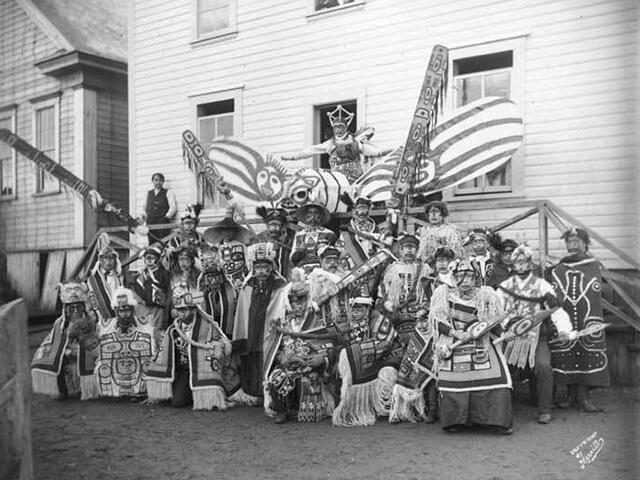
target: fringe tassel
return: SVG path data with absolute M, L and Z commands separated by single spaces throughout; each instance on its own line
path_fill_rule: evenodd
M 321 393 L 326 415 L 328 417 L 332 415 L 336 407 L 335 404 L 335 399 L 332 393 L 323 385 L 322 388 Z
M 154 380 L 147 378 L 146 382 L 147 388 L 147 392 L 149 400 L 167 400 L 171 399 L 172 395 L 172 381 L 162 381 Z
M 376 380 L 376 388 L 377 392 L 376 399 L 376 410 L 379 416 L 388 416 L 390 412 L 393 390 L 398 374 L 396 369 L 390 366 L 385 366 L 378 371 L 378 376 Z
M 232 395 L 226 401 L 231 404 L 230 406 L 240 405 L 255 406 L 259 405 L 262 400 L 258 397 L 247 394 L 242 388 L 241 388 Z
M 33 393 L 43 394 L 53 396 L 58 396 L 61 394 L 58 386 L 57 375 L 53 373 L 35 370 L 31 370 L 32 386 Z
M 95 375 L 85 375 L 80 377 L 80 386 L 81 400 L 89 400 L 94 399 L 100 397 L 101 393 L 98 382 Z
M 212 410 L 215 408 L 222 410 L 227 409 L 226 396 L 222 387 L 216 386 L 192 390 L 193 404 L 193 410 Z
M 366 426 L 375 424 L 376 420 L 377 380 L 370 381 L 364 384 L 353 385 L 351 370 L 345 350 L 341 350 L 337 369 L 342 380 L 340 402 L 333 412 L 332 417 L 332 423 L 336 426 Z
M 425 402 L 422 390 L 416 389 L 409 389 L 400 385 L 395 385 L 393 389 L 389 419 L 389 423 L 398 423 L 404 421 L 415 423 L 426 419 L 425 408 Z
M 375 424 L 377 415 L 377 400 L 378 396 L 377 379 L 363 384 L 353 385 L 347 388 L 346 392 L 341 395 L 340 402 L 335 410 L 333 411 L 332 420 L 333 425 L 349 427 L 354 426 L 367 426 Z

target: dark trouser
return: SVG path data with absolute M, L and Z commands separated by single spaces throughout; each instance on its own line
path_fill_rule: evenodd
M 435 383 L 432 379 L 427 385 L 424 390 L 424 394 L 426 402 L 427 411 L 432 415 L 437 416 L 438 414 L 438 395 L 437 388 Z
M 158 229 L 156 230 L 149 230 L 148 240 L 150 245 L 156 242 L 151 235 L 156 236 L 159 240 L 171 233 L 171 229 Z M 163 224 L 171 223 L 164 217 L 147 217 L 147 226 Z
M 188 368 L 177 366 L 176 371 L 176 377 L 172 385 L 172 394 L 171 403 L 172 407 L 180 408 L 189 406 L 193 404 L 192 394 L 189 381 L 190 377 L 190 373 Z
M 553 397 L 553 374 L 551 364 L 551 355 L 547 339 L 543 337 L 539 339 L 535 354 L 535 363 L 533 371 L 534 373 L 539 412 L 540 414 L 551 413 Z

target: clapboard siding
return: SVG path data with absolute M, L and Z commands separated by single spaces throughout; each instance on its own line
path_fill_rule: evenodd
M 14 0 L 1 0 L 0 5 L 0 67 L 2 71 L 2 87 L 0 91 L 0 107 L 16 104 L 17 134 L 32 143 L 34 138 L 32 125 L 33 104 L 29 101 L 47 93 L 59 92 L 58 81 L 43 75 L 34 67 L 35 63 L 55 53 L 57 48 L 29 18 Z M 0 202 L 0 247 L 7 250 L 43 249 L 62 247 L 70 245 L 73 238 L 73 199 L 71 194 L 65 192 L 35 198 L 35 172 L 33 163 L 18 155 L 16 174 L 17 178 L 17 195 L 15 200 Z M 63 166 L 73 169 L 73 92 L 61 92 L 59 105 L 60 119 L 60 159 Z
M 435 43 L 458 47 L 522 35 L 526 35 L 524 102 L 525 134 L 523 191 L 525 200 L 550 199 L 637 258 L 638 250 L 634 225 L 638 222 L 637 194 L 638 146 L 638 61 L 637 54 L 638 4 L 632 0 L 602 0 L 420 1 L 369 0 L 363 8 L 347 9 L 334 15 L 307 18 L 307 2 L 262 2 L 255 0 L 237 0 L 237 33 L 233 38 L 192 46 L 190 2 L 162 2 L 158 0 L 139 0 L 133 8 L 133 58 L 131 86 L 135 122 L 131 125 L 134 204 L 139 205 L 148 187 L 152 172 L 162 169 L 180 204 L 194 199 L 194 182 L 181 160 L 180 132 L 192 124 L 189 96 L 243 86 L 243 130 L 246 141 L 278 156 L 302 149 L 308 139 L 307 110 L 312 102 L 330 92 L 342 92 L 343 99 L 365 95 L 365 105 L 359 105 L 358 119 L 376 127 L 375 143 L 381 146 L 403 145 L 430 50 Z M 521 212 L 517 209 L 456 211 L 452 219 L 464 227 L 499 222 Z M 537 219 L 519 223 L 512 233 L 536 243 Z M 612 266 L 622 265 L 596 245 L 593 251 Z M 560 240 L 550 241 L 552 250 L 562 248 Z
M 98 176 L 97 187 L 103 196 L 123 208 L 128 208 L 128 125 L 127 97 L 126 91 L 116 90 L 112 91 L 99 91 L 97 102 L 97 146 Z M 101 214 L 98 221 L 98 226 L 110 226 L 114 224 L 113 216 L 105 214 Z

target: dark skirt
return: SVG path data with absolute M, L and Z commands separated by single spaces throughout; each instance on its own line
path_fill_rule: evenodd
M 477 425 L 497 426 L 507 428 L 511 428 L 513 424 L 513 413 L 511 399 L 511 390 L 507 388 L 500 388 L 496 389 L 461 392 L 440 392 L 440 415 L 441 427 L 446 428 L 454 426 Z
M 264 397 L 263 382 L 263 352 L 250 352 L 249 354 L 242 356 L 242 388 L 247 394 L 259 397 Z

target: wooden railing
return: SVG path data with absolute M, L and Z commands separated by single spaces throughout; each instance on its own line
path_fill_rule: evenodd
M 454 206 L 452 210 L 481 210 L 489 208 L 520 208 L 525 210 L 492 227 L 492 231 L 499 232 L 537 214 L 538 224 L 538 260 L 541 267 L 557 263 L 559 259 L 549 254 L 549 228 L 550 224 L 562 234 L 571 226 L 577 226 L 587 231 L 592 239 L 631 267 L 634 271 L 640 271 L 640 265 L 636 260 L 579 220 L 549 200 L 538 201 L 512 201 L 489 206 L 483 202 L 474 205 Z M 619 307 L 604 299 L 604 308 L 640 332 L 640 306 L 621 284 L 640 294 L 640 280 L 632 275 L 610 271 L 602 264 L 602 275 L 624 305 Z M 117 248 L 128 250 L 131 255 L 123 264 L 134 261 L 141 248 L 113 234 L 127 231 L 126 226 L 101 228 L 73 269 L 67 274 L 67 278 L 86 275 L 89 268 L 96 260 L 98 239 L 102 233 L 107 233 L 112 244 Z M 408 210 L 408 214 L 401 219 L 403 230 L 414 232 L 419 227 L 428 224 L 416 216 L 424 212 L 423 207 L 413 207 Z M 200 223 L 200 228 L 212 226 L 220 219 L 203 219 Z M 151 230 L 165 229 L 175 227 L 175 223 L 149 226 Z M 377 218 L 384 218 L 385 210 L 374 210 L 371 215 Z M 346 221 L 351 214 L 342 213 L 333 216 L 341 221 Z M 249 224 L 262 224 L 259 218 L 248 218 Z M 171 234 L 162 240 L 170 239 Z M 631 314 L 624 310 L 625 306 Z

